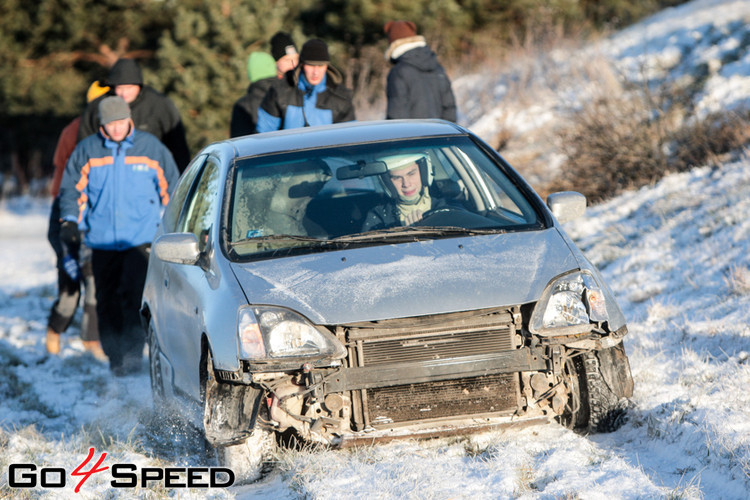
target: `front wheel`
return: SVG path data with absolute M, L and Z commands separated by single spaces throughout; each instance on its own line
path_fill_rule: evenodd
M 255 481 L 263 475 L 264 466 L 269 460 L 276 446 L 274 434 L 257 426 L 249 438 L 237 444 L 217 446 L 217 457 L 219 464 L 232 470 L 235 475 L 235 481 L 239 484 Z
M 213 365 L 211 353 L 207 351 L 205 357 L 204 370 L 202 374 L 203 426 L 206 440 L 215 447 L 218 461 L 223 466 L 232 470 L 238 483 L 250 482 L 256 480 L 262 475 L 264 464 L 270 457 L 275 447 L 275 434 L 256 424 L 261 402 L 261 390 L 248 385 L 234 384 L 218 380 Z
M 578 431 L 597 433 L 616 431 L 626 420 L 626 413 L 630 404 L 628 398 L 632 396 L 633 384 L 628 359 L 625 353 L 623 342 L 616 346 L 598 351 L 589 351 L 568 360 L 565 365 L 565 380 L 570 396 L 560 421 L 563 425 Z

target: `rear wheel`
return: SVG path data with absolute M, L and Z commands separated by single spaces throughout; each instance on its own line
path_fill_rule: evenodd
M 156 413 L 163 413 L 166 405 L 165 397 L 164 382 L 162 374 L 162 369 L 158 343 L 155 333 L 153 323 L 150 323 L 148 330 L 149 360 L 149 368 L 152 393 L 153 407 Z
M 629 404 L 628 398 L 632 395 L 633 384 L 628 360 L 622 342 L 614 347 L 598 351 L 589 351 L 567 361 L 565 365 L 565 377 L 570 395 L 568 403 L 560 420 L 563 425 L 579 431 L 590 432 L 611 432 L 619 428 L 626 420 L 626 415 Z

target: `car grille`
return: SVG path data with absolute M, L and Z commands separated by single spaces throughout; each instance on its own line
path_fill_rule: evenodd
M 425 419 L 498 412 L 515 408 L 517 404 L 515 374 L 499 374 L 490 376 L 415 384 L 367 390 L 367 408 L 371 424 L 412 421 Z
M 352 366 L 380 366 L 415 362 L 453 359 L 470 356 L 478 356 L 515 349 L 515 335 L 520 327 L 520 308 L 512 308 L 378 322 L 345 326 Z M 515 410 L 518 404 L 518 378 L 516 374 L 493 374 L 484 376 L 449 380 L 441 380 L 362 390 L 360 396 L 353 399 L 361 404 L 361 411 L 354 411 L 354 415 L 360 414 L 364 425 L 399 423 L 429 419 L 502 412 Z

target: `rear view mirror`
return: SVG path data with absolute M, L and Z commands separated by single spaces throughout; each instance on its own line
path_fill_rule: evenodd
M 360 179 L 365 177 L 383 174 L 387 172 L 387 168 L 385 163 L 381 161 L 366 162 L 362 161 L 355 164 L 347 165 L 338 168 L 336 172 L 336 178 L 339 180 L 355 179 L 356 178 Z

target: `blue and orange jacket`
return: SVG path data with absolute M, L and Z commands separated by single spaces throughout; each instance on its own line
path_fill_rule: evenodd
M 78 222 L 80 229 L 85 232 L 84 243 L 92 249 L 111 250 L 123 250 L 151 242 L 160 223 L 162 208 L 168 203 L 170 194 L 179 176 L 175 162 L 169 150 L 152 134 L 138 130 L 134 130 L 120 143 L 110 140 L 100 132 L 83 139 L 76 147 L 67 162 L 61 185 L 60 198 L 61 219 Z

